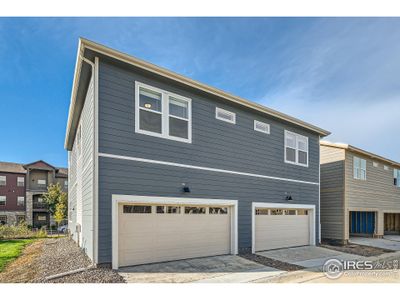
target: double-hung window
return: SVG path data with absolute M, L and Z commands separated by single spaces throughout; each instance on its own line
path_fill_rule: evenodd
M 6 186 L 6 176 L 0 176 L 0 186 Z
M 400 170 L 398 169 L 394 169 L 393 176 L 394 174 L 394 185 L 398 187 L 400 187 Z
M 6 204 L 6 196 L 0 196 L 0 206 L 5 206 Z
M 309 150 L 308 141 L 308 137 L 297 134 L 289 131 L 285 131 L 285 162 L 302 166 L 308 167 L 308 156 Z
M 174 140 L 191 143 L 191 99 L 140 83 L 136 81 L 135 88 L 136 88 L 135 107 L 136 116 L 135 121 L 135 132 Z
M 354 179 L 365 180 L 366 180 L 366 160 L 355 156 L 353 158 L 353 171 Z
M 17 186 L 20 187 L 24 187 L 25 183 L 25 178 L 23 177 L 17 177 Z

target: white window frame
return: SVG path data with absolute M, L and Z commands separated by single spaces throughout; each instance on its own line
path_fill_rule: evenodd
M 270 134 L 270 125 L 267 123 L 256 120 L 254 120 L 254 130 L 260 132 L 264 133 L 265 134 Z M 257 127 L 258 124 L 265 126 L 266 126 L 266 131 L 264 131 L 258 128 Z
M 302 135 L 286 130 L 285 129 L 284 136 L 284 157 L 285 163 L 301 166 L 306 167 L 310 166 L 309 165 L 309 138 L 306 136 Z M 307 163 L 305 164 L 299 163 L 299 157 L 298 153 L 299 149 L 298 148 L 298 144 L 297 140 L 300 136 L 300 138 L 304 138 L 306 139 L 307 147 Z M 286 148 L 290 148 L 295 150 L 295 159 L 296 161 L 294 162 L 287 160 L 286 153 Z M 291 147 L 288 146 L 286 142 L 287 139 L 286 138 L 287 134 L 290 134 L 295 136 L 295 148 Z
M 46 186 L 47 181 L 45 180 L 47 179 L 38 179 L 37 182 L 38 185 L 42 186 Z M 44 181 L 44 183 L 39 183 L 43 181 Z
M 24 187 L 25 185 L 25 177 L 18 176 L 17 179 L 17 186 L 20 187 Z M 22 185 L 19 184 L 22 183 Z
M 389 166 L 385 165 L 384 164 L 384 169 L 385 171 L 389 171 L 390 170 Z
M 373 167 L 377 167 L 375 168 L 379 167 L 379 163 L 375 161 L 373 161 Z
M 3 178 L 5 179 L 0 181 L 4 181 L 4 185 L 0 185 L 1 186 L 6 186 L 7 184 L 7 176 L 3 175 L 1 175 L 0 178 L 3 179 Z
M 68 180 L 65 180 L 64 183 L 64 187 L 68 187 Z
M 398 169 L 394 168 L 393 171 L 393 185 L 396 187 L 400 187 L 400 169 Z M 396 179 L 397 183 L 398 184 L 394 185 L 394 179 Z
M 1 205 L 0 203 L 0 208 L 2 206 L 6 206 L 7 201 L 7 197 L 5 195 L 1 195 L 0 198 L 3 202 L 4 200 L 4 205 Z
M 171 92 L 148 85 L 137 81 L 135 81 L 135 133 L 145 134 L 146 135 L 163 138 L 171 140 L 189 143 L 192 143 L 192 99 Z M 188 103 L 188 119 L 172 116 L 171 117 L 184 120 L 188 122 L 188 139 L 173 136 L 169 135 L 169 97 L 172 97 L 184 101 Z M 149 112 L 157 113 L 161 115 L 161 133 L 157 133 L 141 129 L 140 128 L 140 110 L 151 111 Z M 140 88 L 144 88 L 161 94 L 161 112 L 156 112 L 156 111 L 140 107 Z
M 17 206 L 24 206 L 25 204 L 25 197 L 23 196 L 18 196 L 17 199 Z M 22 200 L 22 204 L 19 203 L 20 200 Z
M 216 119 L 232 124 L 236 124 L 236 114 L 233 112 L 223 109 L 219 107 L 216 107 L 215 114 Z M 220 112 L 226 114 L 230 115 L 232 116 L 232 120 L 230 120 L 220 117 L 219 114 Z
M 357 156 L 353 156 L 353 178 L 359 180 L 363 180 L 363 181 L 367 180 L 367 163 L 366 159 L 361 158 Z M 363 170 L 365 173 L 365 178 L 362 178 L 361 174 Z M 365 161 L 365 169 L 362 168 L 362 161 Z M 360 165 L 356 166 L 356 160 L 358 160 Z

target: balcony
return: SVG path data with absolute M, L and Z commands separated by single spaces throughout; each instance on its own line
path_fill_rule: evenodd
M 48 207 L 46 203 L 42 202 L 33 202 L 33 209 L 42 209 L 47 210 Z

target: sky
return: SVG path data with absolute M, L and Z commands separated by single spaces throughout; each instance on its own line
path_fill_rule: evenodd
M 42 159 L 56 166 L 67 166 L 67 153 L 63 148 L 78 41 L 78 37 L 84 37 L 135 56 L 202 82 L 301 119 L 333 132 L 326 140 L 347 143 L 400 162 L 400 18 L 144 18 L 76 18 L 0 18 L 0 127 L 0 161 L 8 161 L 26 163 Z

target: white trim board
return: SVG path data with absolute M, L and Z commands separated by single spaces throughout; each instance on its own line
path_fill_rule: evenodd
M 101 157 L 117 159 L 135 161 L 140 162 L 157 164 L 177 167 L 193 169 L 201 170 L 206 171 L 223 173 L 235 175 L 247 176 L 267 179 L 299 183 L 315 185 L 319 185 L 319 182 L 312 182 L 292 179 L 279 177 L 270 176 L 252 173 L 249 173 L 229 170 L 221 169 L 206 167 L 177 163 L 164 161 L 154 160 L 136 157 L 117 155 L 105 153 L 99 153 L 98 155 Z
M 292 209 L 303 209 L 312 210 L 310 226 L 310 245 L 316 245 L 315 227 L 316 219 L 316 205 L 294 204 L 271 203 L 257 202 L 252 202 L 252 210 L 251 214 L 252 218 L 252 253 L 255 253 L 255 209 L 258 208 L 269 208 Z
M 231 215 L 231 254 L 234 255 L 238 254 L 238 200 L 215 199 L 195 198 L 160 197 L 158 196 L 145 196 L 127 195 L 113 194 L 112 197 L 112 268 L 117 270 L 119 265 L 118 256 L 118 204 L 128 203 L 157 204 L 194 205 L 215 205 L 230 206 L 232 210 Z

